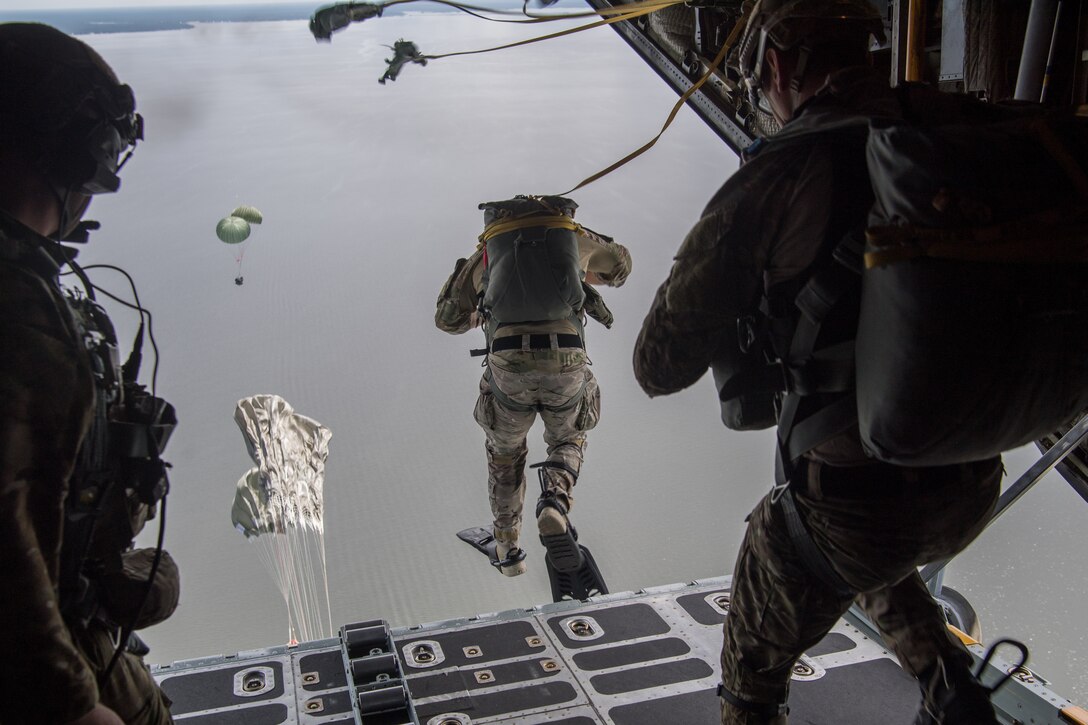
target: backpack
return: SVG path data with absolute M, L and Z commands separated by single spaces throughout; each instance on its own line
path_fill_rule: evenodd
M 562 197 L 518 197 L 510 200 L 480 204 L 485 213 L 485 228 L 479 239 L 485 246 L 484 261 L 482 310 L 491 322 L 498 325 L 575 318 L 585 302 L 576 225 L 572 218 L 577 203 Z
M 860 316 L 856 341 L 858 414 L 863 444 L 873 456 L 893 463 L 922 466 L 981 460 L 1038 439 L 1088 407 L 1088 125 L 1071 115 L 1032 115 L 984 125 L 963 124 L 926 129 L 903 124 L 871 128 L 866 149 L 876 199 L 867 230 Z
M 1088 127 L 1069 114 L 1043 114 L 1036 109 L 983 120 L 977 117 L 931 125 L 882 119 L 870 121 L 866 141 L 867 163 L 874 199 L 866 230 L 845 235 L 824 264 L 807 278 L 794 298 L 790 342 L 776 346 L 777 361 L 736 373 L 721 389 L 722 400 L 734 400 L 742 393 L 783 393 L 779 415 L 779 478 L 787 476 L 793 461 L 810 449 L 857 424 L 865 451 L 875 459 L 908 466 L 944 465 L 985 459 L 1034 440 L 1060 426 L 1088 405 Z M 857 328 L 852 342 L 821 346 L 821 329 L 843 306 L 857 305 Z M 813 400 L 831 400 L 827 405 L 804 407 Z

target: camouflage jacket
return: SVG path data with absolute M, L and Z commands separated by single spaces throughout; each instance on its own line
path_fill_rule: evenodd
M 680 246 L 670 273 L 657 292 L 636 343 L 634 354 L 635 377 L 650 396 L 670 394 L 693 385 L 717 359 L 730 352 L 725 345 L 736 345 L 737 317 L 757 309 L 765 292 L 777 284 L 800 278 L 828 248 L 827 242 L 864 223 L 872 198 L 865 165 L 864 134 L 820 136 L 812 132 L 848 125 L 860 116 L 898 117 L 902 110 L 881 74 L 870 68 L 849 68 L 831 75 L 823 89 L 805 104 L 780 133 L 766 142 L 717 192 Z M 855 429 L 820 447 L 814 456 L 830 462 L 845 463 L 865 460 Z
M 99 699 L 94 677 L 75 647 L 59 611 L 57 591 L 65 498 L 80 443 L 91 421 L 94 385 L 87 360 L 57 280 L 57 262 L 46 252 L 53 244 L 0 212 L 0 569 L 3 573 L 5 594 L 0 600 L 0 656 L 8 663 L 0 680 L 0 723 L 64 722 L 87 713 Z
M 579 228 L 579 253 L 582 270 L 585 274 L 586 303 L 583 310 L 609 328 L 612 323 L 612 316 L 600 295 L 591 285 L 622 286 L 630 274 L 632 266 L 631 256 L 627 248 L 609 238 L 584 228 Z M 461 334 L 480 324 L 476 314 L 483 276 L 483 250 L 481 246 L 470 257 L 458 259 L 453 272 L 442 287 L 436 305 L 435 323 L 439 330 L 452 334 Z M 569 321 L 532 322 L 532 332 L 575 332 Z M 529 332 L 528 325 L 519 325 L 517 332 Z

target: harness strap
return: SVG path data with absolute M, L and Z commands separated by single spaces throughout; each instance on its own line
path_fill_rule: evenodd
M 518 335 L 510 335 L 494 339 L 491 345 L 491 352 L 497 352 L 507 350 L 547 350 L 569 348 L 584 349 L 584 344 L 580 335 L 559 333 L 537 333 L 531 334 L 527 333 Z
M 718 696 L 733 706 L 745 712 L 751 713 L 768 719 L 786 716 L 790 710 L 786 703 L 759 703 L 743 699 L 726 689 L 723 684 L 719 684 L 717 690 Z
M 834 249 L 831 262 L 810 278 L 797 295 L 796 303 L 801 312 L 787 355 L 789 363 L 787 381 L 791 386 L 782 406 L 778 428 L 775 501 L 792 476 L 794 462 L 805 452 L 849 428 L 856 418 L 856 399 L 852 392 L 854 385 L 854 341 L 848 341 L 813 352 L 825 318 L 840 300 L 860 283 L 862 243 L 854 234 L 847 234 Z M 802 395 L 815 393 L 848 393 L 840 399 L 794 425 Z
M 797 508 L 791 491 L 787 488 L 779 499 L 786 522 L 787 530 L 795 549 L 802 559 L 807 569 L 841 598 L 850 600 L 857 594 L 833 568 L 827 558 L 813 540 Z
M 567 463 L 560 461 L 544 461 L 535 464 L 531 464 L 529 468 L 536 468 L 540 469 L 549 468 L 553 468 L 566 471 L 576 479 L 577 479 L 580 473 Z
M 550 214 L 534 214 L 527 216 L 507 218 L 498 220 L 487 226 L 479 237 L 479 242 L 484 243 L 490 239 L 505 233 L 526 228 L 558 228 L 573 231 L 581 230 L 581 225 L 575 222 L 569 216 Z
M 856 404 L 856 395 L 851 393 L 822 408 L 793 426 L 786 449 L 791 461 L 795 461 L 803 454 L 832 437 L 848 430 L 857 421 Z

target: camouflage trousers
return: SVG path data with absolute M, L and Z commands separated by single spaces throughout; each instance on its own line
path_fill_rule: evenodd
M 940 610 L 918 573 L 917 566 L 952 556 L 964 549 L 981 531 L 995 505 L 1003 472 L 999 457 L 971 464 L 933 468 L 905 468 L 884 464 L 845 468 L 809 462 L 793 490 L 797 507 L 816 544 L 845 582 L 858 593 L 856 600 L 879 629 L 905 669 L 915 676 L 938 663 L 971 663 L 965 648 L 948 630 Z M 793 666 L 801 654 L 821 640 L 855 600 L 841 597 L 808 570 L 788 535 L 781 505 L 772 503 L 768 494 L 752 513 L 734 570 L 730 608 L 725 624 L 721 663 L 724 689 L 752 703 L 785 703 Z M 722 700 L 722 725 L 785 725 L 786 717 L 771 718 L 744 712 Z
M 514 543 L 519 537 L 526 486 L 525 467 L 527 452 L 527 435 L 539 414 L 543 422 L 548 462 L 561 464 L 571 471 L 580 472 L 587 434 L 598 422 L 600 410 L 599 389 L 584 352 L 579 349 L 530 351 L 512 350 L 489 354 L 486 371 L 480 382 L 480 394 L 475 407 L 474 418 L 486 434 L 489 497 L 498 539 Z M 573 503 L 573 489 L 577 478 L 562 467 L 542 468 L 546 490 L 553 490 L 569 509 Z

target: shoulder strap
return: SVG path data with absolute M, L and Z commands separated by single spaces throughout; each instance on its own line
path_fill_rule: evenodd
M 779 420 L 776 465 L 776 483 L 781 486 L 790 479 L 795 462 L 804 453 L 847 429 L 856 422 L 856 398 L 854 390 L 854 343 L 853 339 L 818 350 L 814 349 L 826 316 L 849 293 L 860 289 L 862 242 L 855 231 L 844 237 L 835 248 L 831 262 L 810 278 L 797 296 L 796 305 L 801 311 L 784 366 L 784 377 L 788 386 Z M 836 393 L 840 396 L 833 402 L 798 422 L 797 418 L 802 397 L 819 393 Z

